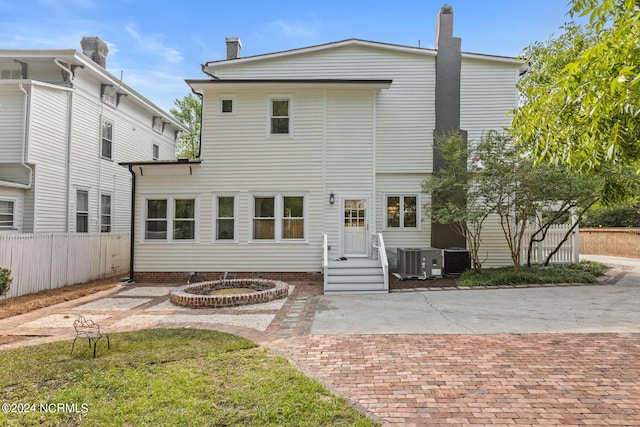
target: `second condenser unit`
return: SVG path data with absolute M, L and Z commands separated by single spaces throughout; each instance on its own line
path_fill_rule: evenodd
M 442 277 L 442 250 L 435 248 L 398 248 L 398 263 L 397 261 L 398 274 L 402 279 L 409 278 L 416 278 L 424 280 L 429 279 L 433 279 Z

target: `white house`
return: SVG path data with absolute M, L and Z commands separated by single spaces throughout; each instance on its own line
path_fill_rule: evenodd
M 421 193 L 421 184 L 434 171 L 433 133 L 464 130 L 470 144 L 486 131 L 510 125 L 508 113 L 517 103 L 516 83 L 521 65 L 515 58 L 460 52 L 460 39 L 453 37 L 453 11 L 446 5 L 439 13 L 436 50 L 353 39 L 304 48 L 241 58 L 238 38 L 227 38 L 227 59 L 204 63 L 203 70 L 210 78 L 186 81 L 204 101 L 200 160 L 174 164 L 126 163 L 135 174 L 136 200 L 134 276 L 137 281 L 184 281 L 190 272 L 197 272 L 200 278 L 216 278 L 224 272 L 285 279 L 317 277 L 325 272 L 325 291 L 386 290 L 384 254 L 377 253 L 382 242 L 391 253 L 397 248 L 459 246 L 461 241 L 446 228 L 432 226 L 422 209 L 429 196 Z M 501 235 L 488 227 L 485 247 L 493 249 L 490 264 L 508 264 L 510 260 Z
M 108 50 L 106 43 L 96 37 L 84 37 L 81 43 L 84 53 L 73 50 L 0 50 L 0 233 L 83 232 L 128 232 L 130 228 L 131 196 L 131 174 L 117 164 L 122 159 L 175 159 L 175 143 L 178 132 L 188 130 L 171 116 L 105 69 Z

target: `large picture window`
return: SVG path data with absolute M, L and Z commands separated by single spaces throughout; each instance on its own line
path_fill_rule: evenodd
M 255 196 L 253 199 L 254 203 L 253 218 L 253 240 L 301 240 L 305 239 L 305 197 L 300 195 L 274 195 L 272 196 Z
M 411 229 L 418 228 L 419 221 L 418 196 L 416 195 L 388 195 L 386 198 L 386 228 Z

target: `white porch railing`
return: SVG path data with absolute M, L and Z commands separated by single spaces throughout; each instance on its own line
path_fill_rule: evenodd
M 373 246 L 374 252 L 372 255 L 376 256 L 377 254 L 377 259 L 379 259 L 383 271 L 384 279 L 384 289 L 389 291 L 389 264 L 384 241 L 382 234 L 378 233 L 373 235 L 372 241 L 374 242 Z
M 327 288 L 328 280 L 328 268 L 329 264 L 328 255 L 328 238 L 327 234 L 323 234 L 323 262 L 322 267 L 323 279 L 324 283 L 323 284 L 325 289 Z
M 130 244 L 129 233 L 98 233 L 94 234 L 80 233 L 44 233 L 42 234 L 0 234 L 0 266 L 11 269 L 13 281 L 9 291 L 3 298 L 8 298 L 66 286 L 106 277 L 127 273 L 129 268 Z

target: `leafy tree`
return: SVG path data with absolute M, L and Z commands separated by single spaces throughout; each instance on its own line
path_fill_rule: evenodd
M 170 109 L 170 113 L 183 124 L 191 130 L 187 133 L 182 133 L 179 137 L 177 143 L 176 154 L 178 158 L 185 158 L 194 159 L 199 157 L 201 124 L 201 119 L 202 105 L 201 100 L 190 93 L 181 100 L 175 98 L 174 103 L 177 108 Z
M 581 227 L 640 227 L 640 205 L 630 206 L 618 205 L 610 207 L 599 206 L 591 210 L 583 219 L 580 224 Z
M 472 266 L 475 271 L 481 271 L 482 261 L 480 254 L 481 235 L 483 224 L 494 208 L 485 201 L 484 187 L 478 186 L 474 176 L 478 166 L 471 161 L 473 155 L 465 140 L 461 134 L 454 133 L 446 136 L 437 137 L 435 141 L 435 151 L 443 161 L 443 167 L 435 171 L 432 177 L 424 181 L 422 185 L 422 192 L 431 196 L 431 203 L 426 206 L 426 213 L 433 222 L 440 224 L 450 224 L 454 231 L 465 238 Z
M 524 103 L 515 110 L 512 126 L 516 143 L 539 161 L 566 165 L 574 171 L 596 171 L 607 180 L 606 170 L 626 165 L 640 169 L 640 36 L 640 0 L 573 0 L 571 15 L 590 16 L 590 23 L 584 29 L 571 24 L 564 28 L 566 33 L 545 43 L 536 43 L 525 49 L 524 56 L 530 67 L 519 84 Z M 637 187 L 612 182 L 602 187 L 605 202 L 611 203 L 618 198 L 637 194 Z

